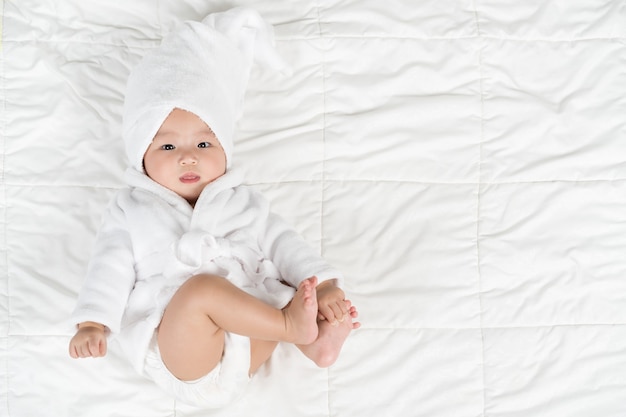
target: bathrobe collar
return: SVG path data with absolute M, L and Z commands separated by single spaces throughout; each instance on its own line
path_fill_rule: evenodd
M 132 188 L 141 189 L 150 193 L 162 199 L 175 209 L 190 217 L 193 215 L 194 209 L 184 198 L 156 182 L 145 174 L 140 172 L 133 168 L 128 168 L 125 174 L 125 179 L 128 185 Z M 196 203 L 195 208 L 200 208 L 209 203 L 221 192 L 225 190 L 235 188 L 243 183 L 243 173 L 237 169 L 229 169 L 226 173 L 205 186 Z

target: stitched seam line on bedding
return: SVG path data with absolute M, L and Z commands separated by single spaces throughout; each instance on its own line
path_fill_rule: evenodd
M 324 240 L 324 213 L 326 193 L 325 194 L 326 174 L 326 114 L 327 110 L 326 101 L 327 97 L 326 92 L 326 54 L 324 45 L 322 43 L 321 58 L 320 62 L 321 68 L 322 96 L 322 169 L 320 185 L 321 198 L 320 207 L 320 249 L 321 255 L 323 258 L 325 253 Z M 330 380 L 330 370 L 326 367 L 326 387 L 327 415 L 331 417 Z M 317 24 L 319 39 L 323 39 L 319 2 L 316 4 Z
M 396 326 L 392 327 L 362 327 L 357 331 L 374 331 L 383 330 L 414 331 L 418 330 L 431 331 L 462 331 L 469 330 L 473 331 L 482 330 L 493 330 L 520 329 L 524 330 L 537 329 L 565 328 L 576 327 L 619 327 L 626 326 L 626 322 L 618 322 L 614 323 L 588 323 L 566 324 L 525 325 L 510 325 L 475 327 L 477 326 L 457 327 L 430 327 L 426 326 L 404 327 L 400 327 Z
M 9 293 L 9 281 L 8 252 L 6 235 L 7 233 L 7 219 L 6 215 L 7 207 L 7 196 L 5 180 L 6 128 L 6 87 L 4 47 L 4 1 L 0 0 L 0 94 L 2 94 L 0 105 L 0 146 L 2 153 L 0 164 L 2 168 L 0 172 L 0 193 L 2 193 L 2 205 L 3 203 L 2 216 L 0 219 L 2 229 L 0 237 L 0 244 L 1 246 L 0 255 L 2 259 L 3 292 L 6 298 L 1 300 L 6 309 L 6 317 L 2 317 L 0 320 L 6 321 L 6 332 L 0 336 L 1 342 L 4 346 L 2 348 L 4 354 L 0 359 L 0 368 L 4 371 L 3 384 L 6 391 L 3 395 L 5 404 L 3 409 L 7 416 L 11 415 L 10 410 L 8 391 L 10 393 L 11 381 L 9 377 L 9 361 L 8 357 L 9 347 L 10 322 L 11 300 Z
M 483 411 L 486 416 L 487 403 L 486 386 L 485 353 L 483 304 L 482 295 L 483 294 L 481 269 L 480 232 L 481 199 L 483 182 L 482 181 L 483 147 L 485 139 L 484 97 L 484 83 L 483 60 L 484 47 L 482 45 L 478 53 L 479 88 L 480 106 L 480 140 L 478 146 L 478 172 L 477 176 L 478 180 L 477 189 L 476 214 L 476 259 L 479 311 L 480 329 L 482 372 Z M 477 26 L 478 24 L 478 13 L 476 9 Z
M 492 186 L 527 185 L 532 184 L 551 184 L 564 183 L 579 184 L 602 183 L 606 182 L 613 183 L 626 181 L 626 178 L 603 179 L 583 180 L 558 180 L 532 181 L 488 182 L 444 182 L 409 180 L 375 179 L 337 179 L 327 178 L 323 180 L 326 183 L 381 183 L 385 184 L 398 183 L 417 185 L 430 185 L 453 186 L 477 186 L 475 185 Z M 317 182 L 322 180 L 308 180 L 304 179 L 302 180 L 279 181 L 273 182 L 246 182 L 247 185 L 293 184 Z
M 482 35 L 447 37 L 394 36 L 372 35 L 348 35 L 332 34 L 334 35 L 294 37 L 277 37 L 276 42 L 291 41 L 306 41 L 326 38 L 341 39 L 378 39 L 401 40 L 445 41 L 477 39 L 484 39 L 508 41 L 523 42 L 568 43 L 574 42 L 619 41 L 626 41 L 626 36 L 612 37 L 580 37 L 551 39 L 547 38 L 525 38 Z M 2 43 L 57 43 L 72 44 L 97 45 L 128 48 L 149 49 L 156 47 L 161 39 L 155 38 L 147 38 L 139 43 L 107 42 L 101 42 L 90 40 L 62 39 L 18 39 L 4 38 Z
M 428 327 L 430 326 L 401 327 L 397 326 L 391 327 L 374 326 L 368 327 L 363 326 L 356 331 L 360 332 L 386 330 L 407 332 L 408 331 L 466 331 L 489 330 L 513 330 L 520 329 L 524 330 L 539 329 L 572 328 L 626 327 L 626 322 L 617 322 L 613 323 L 586 323 L 564 324 L 523 325 L 514 325 L 486 326 L 482 328 L 477 326 L 457 327 L 452 326 L 448 327 L 436 326 Z M 70 338 L 72 335 L 68 333 L 61 333 L 47 334 L 30 332 L 28 333 L 13 333 L 6 336 L 0 336 L 1 339 L 28 337 Z
M 326 38 L 339 39 L 379 39 L 402 40 L 444 41 L 457 40 L 483 39 L 522 42 L 534 42 L 557 43 L 585 42 L 606 41 L 621 41 L 626 40 L 626 36 L 622 37 L 605 37 L 573 38 L 560 38 L 556 39 L 544 38 L 524 38 L 497 36 L 481 35 L 468 36 L 448 37 L 393 36 L 371 35 L 336 35 L 335 34 L 325 36 Z M 289 40 L 309 40 L 318 39 L 315 37 L 306 37 L 304 38 L 280 38 L 276 41 Z
M 326 56 L 324 46 L 322 45 L 320 68 L 321 70 L 322 94 L 322 134 L 321 138 L 322 144 L 322 151 L 320 191 L 320 249 L 322 257 L 324 256 L 324 243 L 323 239 L 324 233 L 324 209 L 326 194 L 325 196 L 326 170 L 326 115 L 327 111 L 326 102 L 326 68 L 325 64 Z M 317 14 L 318 32 L 321 40 L 322 36 L 322 32 L 320 12 L 320 8 L 318 3 L 317 8 Z
M 484 45 L 481 45 L 478 51 L 479 93 L 480 101 L 480 140 L 478 146 L 478 172 L 477 176 L 478 180 L 477 189 L 476 214 L 476 261 L 479 309 L 481 356 L 482 391 L 483 395 L 483 416 L 486 415 L 487 404 L 485 359 L 484 322 L 482 297 L 483 291 L 482 286 L 480 240 L 480 220 L 481 206 L 483 151 L 483 146 L 485 139 L 484 97 L 484 80 L 483 61 Z M 473 1 L 474 14 L 477 36 L 481 35 L 479 15 L 476 2 L 477 1 Z
M 613 183 L 626 181 L 626 178 L 601 179 L 583 180 L 557 180 L 531 181 L 487 182 L 485 181 L 480 183 L 476 182 L 446 182 L 424 181 L 404 179 L 397 180 L 387 179 L 337 179 L 327 178 L 323 180 L 326 183 L 403 183 L 417 185 L 467 186 L 484 185 L 493 185 L 497 186 L 539 184 L 567 183 L 576 184 L 583 184 L 609 182 Z M 321 180 L 304 180 L 296 180 L 269 182 L 246 182 L 247 185 L 293 184 L 315 182 Z

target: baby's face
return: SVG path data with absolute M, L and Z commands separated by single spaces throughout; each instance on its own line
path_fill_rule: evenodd
M 186 199 L 190 204 L 194 205 L 204 187 L 209 183 L 226 173 L 226 158 L 223 148 L 210 128 L 198 117 L 194 114 L 180 109 L 174 109 L 162 124 L 153 141 L 144 156 L 144 165 L 147 175 L 155 181 Z

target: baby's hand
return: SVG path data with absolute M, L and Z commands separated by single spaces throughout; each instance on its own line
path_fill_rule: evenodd
M 80 324 L 78 330 L 70 342 L 69 351 L 70 356 L 73 358 L 100 357 L 105 356 L 107 349 L 107 341 L 105 333 L 104 326 L 98 323 L 88 322 Z
M 328 320 L 328 322 L 335 326 L 340 322 L 343 322 L 348 316 L 349 303 L 345 302 L 345 295 L 343 291 L 334 284 L 332 280 L 323 282 L 316 287 L 317 291 L 318 309 L 318 318 L 321 320 Z

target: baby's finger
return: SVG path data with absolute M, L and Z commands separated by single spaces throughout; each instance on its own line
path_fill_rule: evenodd
M 98 342 L 99 341 L 91 339 L 88 343 L 88 348 L 90 356 L 95 357 L 96 357 L 99 355 L 99 351 Z
M 337 302 L 339 303 L 333 303 L 331 306 L 335 319 L 339 321 L 339 322 L 343 322 L 345 320 L 345 316 L 347 313 L 347 308 L 346 310 L 345 307 L 345 303 L 341 302 Z M 344 310 L 345 309 L 345 313 Z
M 335 327 L 338 323 L 334 312 L 330 306 L 324 306 L 319 309 L 319 313 L 324 316 L 325 319 Z
M 91 340 L 90 339 L 89 349 L 92 357 L 99 357 L 103 356 L 103 352 L 104 342 L 105 341 L 100 338 L 95 338 Z
M 341 310 L 343 316 L 345 316 L 347 315 L 349 311 L 349 307 L 346 303 L 345 300 L 342 300 L 342 301 L 338 303 Z
M 72 358 L 76 359 L 79 357 L 77 351 L 76 352 L 76 347 L 72 344 L 70 344 L 69 349 L 69 354 Z
M 99 346 L 99 356 L 103 357 L 104 356 L 106 355 L 107 346 L 106 341 L 106 339 L 104 339 L 100 341 Z
M 83 343 L 80 347 L 78 351 L 80 359 L 81 358 L 86 358 L 91 356 L 89 351 L 89 347 L 87 343 Z

